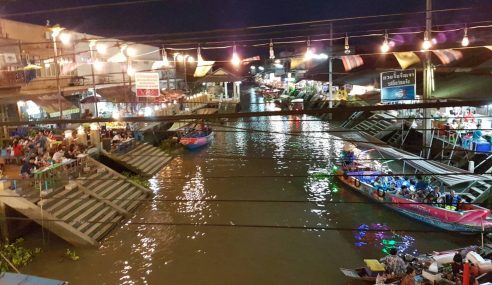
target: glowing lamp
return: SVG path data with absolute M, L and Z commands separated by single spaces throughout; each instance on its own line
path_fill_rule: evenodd
M 349 38 L 347 34 L 345 37 L 345 43 L 344 47 L 345 51 L 344 52 L 345 54 L 349 54 L 351 53 L 349 43 Z
M 104 44 L 97 44 L 96 47 L 97 52 L 101 54 L 106 54 L 107 52 L 107 46 Z
M 427 50 L 431 48 L 432 46 L 432 44 L 428 37 L 428 35 L 427 30 L 424 35 L 424 40 L 422 45 L 422 49 L 425 50 Z
M 130 57 L 134 57 L 138 54 L 137 53 L 136 49 L 130 47 L 129 46 L 126 50 L 127 55 Z
M 195 61 L 193 57 L 192 56 L 188 56 L 187 59 L 188 63 L 193 63 Z
M 67 139 L 67 140 L 72 138 L 72 130 L 66 130 L 65 129 L 64 134 L 65 139 Z
M 94 68 L 99 71 L 102 70 L 103 66 L 103 63 L 101 61 L 97 60 L 95 60 L 94 63 Z
M 233 48 L 233 54 L 231 59 L 231 63 L 235 66 L 239 66 L 241 62 L 241 60 L 239 56 L 236 51 L 236 45 L 234 45 Z
M 91 123 L 90 125 L 90 129 L 91 131 L 95 131 L 99 130 L 99 125 L 96 123 Z
M 390 50 L 390 46 L 388 40 L 388 35 L 389 34 L 385 33 L 384 38 L 384 40 L 381 46 L 381 51 L 382 53 L 386 53 Z
M 467 33 L 467 28 L 465 28 L 464 32 L 464 36 L 462 40 L 462 43 L 461 43 L 463 47 L 467 47 L 469 44 L 470 43 L 469 40 Z
M 66 45 L 70 44 L 71 36 L 71 35 L 67 33 L 63 33 L 59 35 L 60 41 L 65 45 Z
M 85 131 L 83 126 L 79 126 L 77 129 L 77 133 L 78 135 L 82 135 L 85 134 Z

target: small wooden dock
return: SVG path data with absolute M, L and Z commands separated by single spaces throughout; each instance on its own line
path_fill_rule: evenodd
M 66 241 L 76 246 L 98 246 L 99 242 L 125 219 L 146 199 L 152 195 L 151 191 L 130 180 L 126 177 L 89 157 L 84 157 L 63 166 L 57 167 L 49 170 L 46 176 L 27 180 L 10 180 L 15 188 L 4 187 L 0 191 L 0 202 L 14 209 Z
M 134 142 L 130 145 L 120 150 L 108 151 L 102 150 L 101 154 L 114 161 L 120 164 L 134 172 L 146 177 L 151 177 L 163 168 L 166 164 L 172 160 L 172 156 L 167 155 L 164 151 L 147 143 Z

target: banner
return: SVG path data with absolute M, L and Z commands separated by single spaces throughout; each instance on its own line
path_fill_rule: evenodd
M 383 72 L 380 74 L 381 88 L 381 102 L 393 102 L 403 100 L 415 100 L 416 94 L 416 72 L 415 68 L 410 70 L 400 70 L 387 72 Z
M 405 69 L 414 64 L 420 62 L 420 58 L 413 52 L 393 52 L 394 55 L 400 65 L 402 69 Z
M 446 49 L 442 50 L 435 50 L 433 51 L 434 53 L 439 59 L 443 64 L 448 64 L 454 61 L 456 61 L 462 58 L 463 56 L 462 52 L 460 51 L 449 49 Z
M 136 97 L 158 97 L 160 94 L 159 73 L 155 72 L 135 72 L 135 77 Z
M 364 64 L 364 62 L 361 56 L 359 55 L 351 55 L 347 56 L 343 56 L 341 57 L 342 61 L 345 71 L 349 71 Z

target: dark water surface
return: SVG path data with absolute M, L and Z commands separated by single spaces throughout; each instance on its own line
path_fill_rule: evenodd
M 43 252 L 23 271 L 27 273 L 66 280 L 72 285 L 93 284 L 249 284 L 355 284 L 342 276 L 338 267 L 351 267 L 363 265 L 363 258 L 380 258 L 383 248 L 394 245 L 409 253 L 448 249 L 477 242 L 477 238 L 455 234 L 425 232 L 435 230 L 376 205 L 352 202 L 369 202 L 365 198 L 339 186 L 333 179 L 308 174 L 313 170 L 323 167 L 339 153 L 344 143 L 326 133 L 305 133 L 301 135 L 285 135 L 289 132 L 330 130 L 330 122 L 304 121 L 300 119 L 317 120 L 307 116 L 251 118 L 227 122 L 225 126 L 218 128 L 214 143 L 198 152 L 183 152 L 151 180 L 154 199 L 141 205 L 129 221 L 141 224 L 124 225 L 114 230 L 99 249 L 75 249 L 81 260 L 69 261 L 60 257 L 69 245 L 52 235 L 45 233 L 44 242 L 40 232 L 32 233 L 27 239 L 30 246 L 43 246 Z M 273 107 L 262 103 L 262 98 L 246 93 L 242 104 L 254 112 Z M 308 230 L 301 227 L 326 227 L 326 230 Z M 414 230 L 419 232 L 391 232 L 399 229 Z M 179 202 L 162 201 L 167 199 L 187 200 Z M 221 201 L 191 201 L 190 200 L 216 199 Z M 290 226 L 296 228 L 278 228 L 278 226 Z

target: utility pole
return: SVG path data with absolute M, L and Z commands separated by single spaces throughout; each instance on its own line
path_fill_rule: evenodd
M 332 87 L 333 83 L 333 22 L 330 22 L 330 44 L 329 63 L 329 108 L 333 108 L 333 91 Z M 330 112 L 330 120 L 332 115 Z
M 432 73 L 431 52 L 426 50 L 423 72 L 423 95 L 424 103 L 427 103 L 431 97 L 432 87 Z M 430 117 L 431 117 L 430 111 L 428 108 L 424 108 L 423 120 L 424 124 L 423 141 L 423 156 L 429 158 L 431 151 L 430 147 L 432 142 L 431 130 L 432 126 Z M 432 36 L 431 32 L 432 28 L 432 0 L 426 0 L 426 35 L 428 40 L 431 41 L 432 40 Z

